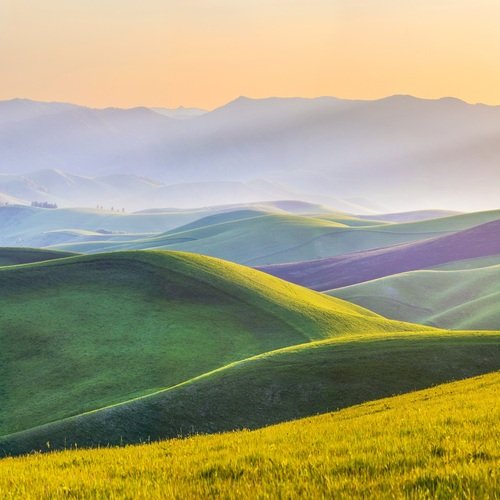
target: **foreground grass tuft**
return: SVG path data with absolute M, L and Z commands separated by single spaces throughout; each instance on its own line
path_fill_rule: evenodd
M 83 450 L 0 460 L 0 497 L 5 498 L 212 498 L 360 498 L 498 498 L 500 410 L 497 399 L 500 374 L 494 373 L 417 392 L 364 404 L 334 413 L 279 425 L 252 432 L 247 431 L 166 441 L 149 445 L 105 449 Z

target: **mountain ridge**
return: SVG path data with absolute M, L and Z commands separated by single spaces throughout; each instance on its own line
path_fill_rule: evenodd
M 66 104 L 39 103 L 32 101 L 0 101 L 0 172 L 22 174 L 41 169 L 54 168 L 76 175 L 95 177 L 118 173 L 144 175 L 170 185 L 193 182 L 251 182 L 260 178 L 279 185 L 306 201 L 316 202 L 329 196 L 345 199 L 363 197 L 385 204 L 393 211 L 437 207 L 471 210 L 495 207 L 500 180 L 496 161 L 499 155 L 500 107 L 473 105 L 454 99 L 427 100 L 404 96 L 393 96 L 379 100 L 353 101 L 330 98 L 295 99 L 291 98 L 256 99 L 238 99 L 197 117 L 179 120 L 167 117 L 147 108 L 120 109 L 116 108 L 95 109 Z M 429 200 L 426 206 L 417 207 L 413 199 Z M 470 192 L 466 202 L 458 195 L 464 188 Z M 56 113 L 44 114 L 43 109 L 56 109 Z M 470 176 L 472 165 L 480 175 Z M 16 116 L 15 107 L 23 108 Z

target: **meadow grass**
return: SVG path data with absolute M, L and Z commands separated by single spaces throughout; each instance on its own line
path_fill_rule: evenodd
M 380 229 L 389 232 L 419 232 L 426 233 L 453 232 L 471 228 L 475 226 L 500 219 L 500 210 L 492 210 L 468 213 L 464 213 L 429 219 L 410 222 L 402 222 L 380 226 Z
M 281 349 L 236 362 L 155 393 L 16 433 L 0 437 L 0 453 L 17 455 L 36 450 L 47 451 L 76 445 L 81 447 L 137 443 L 199 433 L 210 433 L 245 428 L 254 428 L 347 407 L 370 400 L 432 386 L 436 384 L 487 373 L 500 368 L 500 332 L 433 332 L 406 332 L 353 334 Z
M 430 268 L 434 270 L 452 271 L 457 270 L 475 269 L 492 266 L 500 265 L 500 254 L 497 255 L 460 260 L 451 262 Z
M 270 213 L 240 218 L 241 211 L 201 219 L 190 225 L 178 228 L 158 236 L 142 238 L 133 238 L 128 241 L 100 241 L 58 245 L 53 248 L 85 253 L 153 249 L 164 249 L 198 253 L 213 256 L 251 266 L 255 266 L 311 260 L 336 256 L 347 253 L 412 242 L 447 234 L 500 218 L 500 211 L 481 212 L 416 222 L 396 224 L 384 224 L 366 227 L 351 227 L 335 220 L 288 214 Z
M 232 362 L 282 347 L 330 337 L 342 333 L 411 330 L 413 326 L 387 320 L 362 308 L 285 282 L 260 272 L 211 258 L 186 254 L 159 252 L 133 252 L 73 257 L 37 264 L 2 268 L 0 272 L 0 393 L 0 435 L 24 429 L 163 389 Z
M 426 270 L 406 272 L 358 284 L 332 290 L 326 293 L 368 308 L 384 316 L 403 321 L 426 324 L 449 329 L 500 329 L 500 310 L 498 306 L 500 299 L 500 264 L 482 267 L 456 270 Z
M 117 448 L 69 451 L 0 460 L 0 496 L 5 499 L 78 498 L 126 498 L 130 499 L 189 498 L 421 498 L 498 499 L 500 411 L 498 400 L 500 374 L 493 373 L 479 377 L 368 403 L 333 413 L 278 425 L 259 430 L 178 439 L 146 445 Z

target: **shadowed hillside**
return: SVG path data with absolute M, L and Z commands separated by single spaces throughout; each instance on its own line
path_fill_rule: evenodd
M 260 272 L 208 257 L 166 252 L 131 252 L 71 258 L 42 263 L 0 269 L 0 391 L 3 396 L 0 408 L 0 434 L 23 429 L 143 395 L 177 384 L 229 363 L 278 348 L 347 333 L 411 330 L 414 326 L 388 320 L 357 306 L 282 281 Z
M 468 229 L 451 234 L 412 243 L 345 255 L 334 258 L 263 267 L 259 268 L 268 273 L 298 284 L 321 291 L 342 287 L 408 271 L 423 269 L 459 260 L 498 255 L 500 251 L 500 219 Z
M 53 246 L 58 249 L 86 253 L 92 253 L 122 250 L 164 249 L 191 252 L 217 257 L 252 266 L 293 262 L 336 256 L 352 252 L 372 249 L 427 239 L 448 234 L 500 218 L 500 211 L 482 212 L 410 223 L 361 226 L 348 226 L 349 222 L 342 218 L 330 217 L 326 215 L 311 216 L 277 213 L 256 214 L 252 218 L 248 212 L 236 211 L 233 215 L 225 213 L 198 220 L 192 225 L 171 230 L 159 236 L 147 237 L 135 237 L 127 241 L 101 240 Z
M 212 432 L 243 427 L 255 427 L 330 410 L 390 394 L 407 391 L 456 378 L 484 373 L 498 368 L 498 332 L 480 333 L 475 332 L 451 333 L 411 324 L 391 321 L 358 306 L 305 289 L 254 270 L 209 257 L 169 252 L 121 252 L 91 256 L 83 256 L 0 269 L 0 334 L 3 348 L 0 354 L 0 391 L 4 396 L 0 410 L 1 448 L 9 454 L 44 448 L 43 442 L 54 448 L 70 443 L 89 445 L 140 441 L 195 432 Z
M 1 438 L 0 449 L 9 454 L 17 454 L 35 450 L 48 451 L 47 442 L 52 449 L 68 447 L 76 443 L 78 447 L 141 442 L 200 433 L 210 433 L 243 428 L 254 428 L 274 423 L 330 411 L 373 399 L 426 387 L 440 383 L 498 370 L 500 332 L 479 333 L 469 332 L 451 334 L 438 331 L 434 333 L 392 334 L 345 337 L 283 349 L 235 363 L 155 394 Z
M 52 260 L 76 255 L 77 254 L 66 252 L 38 249 L 22 248 L 14 248 L 0 247 L 0 266 L 7 266 L 30 263 Z

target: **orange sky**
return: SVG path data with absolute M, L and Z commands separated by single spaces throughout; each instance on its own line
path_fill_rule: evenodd
M 1 0 L 0 5 L 0 100 L 16 97 L 74 102 L 94 106 L 194 106 L 213 108 L 240 95 L 256 97 L 331 95 L 350 98 L 374 98 L 399 93 L 428 97 L 455 96 L 471 102 L 500 103 L 500 0 L 37 0 Z

